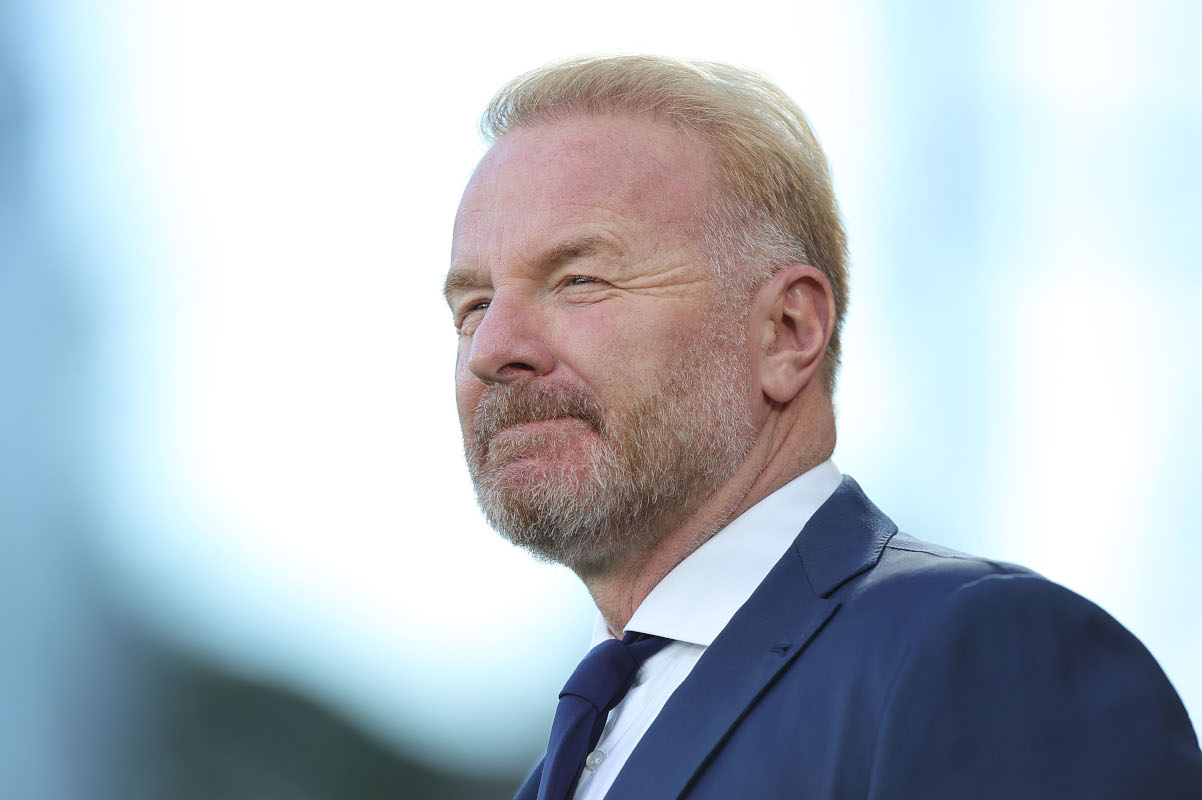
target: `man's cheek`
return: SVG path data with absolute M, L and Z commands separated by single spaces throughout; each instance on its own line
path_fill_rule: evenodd
M 480 384 L 469 373 L 467 376 L 457 375 L 455 392 L 457 411 L 461 426 L 464 431 L 470 428 L 475 409 L 479 401 L 481 387 L 474 386 L 473 382 Z

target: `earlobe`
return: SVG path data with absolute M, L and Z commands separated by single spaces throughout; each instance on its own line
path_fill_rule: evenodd
M 832 331 L 833 297 L 828 280 L 815 268 L 808 265 L 792 265 L 776 272 L 757 298 L 764 323 L 763 345 L 760 352 L 761 382 L 764 394 L 775 403 L 787 404 L 795 398 L 816 378 Z

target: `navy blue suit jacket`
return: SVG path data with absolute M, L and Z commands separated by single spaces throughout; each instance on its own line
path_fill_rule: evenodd
M 613 800 L 732 800 L 767 798 L 1023 799 L 1202 798 L 1202 756 L 1186 711 L 1160 668 L 1138 640 L 1096 605 L 1019 566 L 976 559 L 905 535 L 867 499 L 855 482 L 847 477 L 679 686 L 630 757 L 607 796 Z M 519 800 L 535 798 L 541 764 L 518 792 Z

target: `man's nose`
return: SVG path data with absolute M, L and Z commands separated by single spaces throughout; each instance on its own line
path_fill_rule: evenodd
M 526 304 L 499 296 L 494 297 L 473 334 L 468 359 L 468 367 L 475 376 L 486 383 L 503 383 L 547 374 L 553 368 L 554 358 L 546 342 L 544 327 L 537 310 Z

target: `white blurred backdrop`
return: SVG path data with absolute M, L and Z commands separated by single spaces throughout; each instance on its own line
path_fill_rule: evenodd
M 955 548 L 1026 564 L 1101 604 L 1150 646 L 1196 719 L 1202 712 L 1202 550 L 1195 484 L 1202 479 L 1202 263 L 1197 244 L 1202 216 L 1202 5 L 1190 0 L 663 2 L 456 4 L 6 0 L 6 41 L 25 87 L 24 219 L 54 251 L 53 285 L 72 315 L 36 305 L 50 274 L 15 246 L 7 249 L 0 320 L 7 376 L 5 475 L 28 475 L 31 463 L 70 464 L 74 482 L 57 493 L 94 521 L 80 541 L 57 545 L 40 518 L 38 494 L 13 490 L 0 510 L 8 548 L 40 570 L 36 579 L 9 560 L 13 641 L 35 648 L 65 602 L 58 565 L 85 558 L 122 610 L 152 633 L 240 672 L 296 687 L 420 759 L 478 773 L 512 772 L 534 756 L 564 677 L 587 645 L 593 612 L 586 592 L 564 569 L 537 565 L 488 530 L 475 505 L 463 461 L 453 403 L 454 330 L 439 294 L 459 192 L 482 152 L 475 121 L 494 90 L 519 71 L 577 52 L 628 50 L 724 60 L 763 70 L 804 107 L 827 150 L 849 230 L 853 273 L 836 460 L 904 530 Z M 47 380 L 19 382 L 42 369 L 65 324 L 80 344 Z M 37 770 L 56 750 L 53 730 L 24 740 L 20 770 Z M 75 667 L 29 653 L 29 682 L 69 681 Z M 28 480 L 58 481 L 51 467 Z

